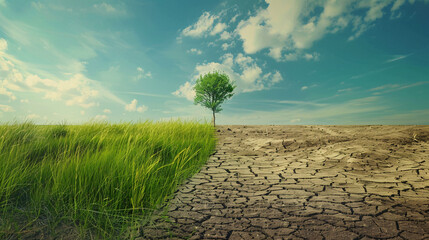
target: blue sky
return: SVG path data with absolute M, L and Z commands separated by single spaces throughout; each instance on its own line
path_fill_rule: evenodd
M 198 75 L 215 70 L 226 72 L 237 84 L 236 95 L 223 105 L 223 111 L 218 114 L 217 121 L 221 124 L 429 124 L 429 0 L 350 0 L 304 1 L 300 0 L 230 1 L 171 0 L 87 1 L 54 1 L 0 0 L 0 122 L 31 120 L 37 123 L 81 123 L 93 120 L 121 121 L 162 120 L 174 118 L 205 120 L 210 121 L 210 110 L 193 104 L 193 86 Z

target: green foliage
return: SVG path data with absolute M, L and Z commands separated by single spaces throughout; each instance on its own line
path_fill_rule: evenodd
M 184 180 L 199 170 L 214 150 L 215 141 L 211 125 L 192 122 L 173 121 L 154 123 L 149 122 L 134 124 L 125 123 L 121 124 L 93 123 L 77 126 L 58 125 L 54 126 L 39 126 L 28 123 L 20 124 L 0 125 L 0 239 L 21 238 L 20 232 L 31 232 L 32 228 L 37 229 L 36 222 L 55 230 L 56 226 L 77 226 L 83 232 L 97 232 L 101 238 L 115 238 L 132 224 L 145 218 L 155 209 L 160 207 Z M 93 238 L 85 235 L 81 238 Z
M 221 105 L 224 101 L 232 97 L 234 94 L 233 92 L 236 86 L 230 79 L 228 75 L 216 71 L 212 73 L 208 73 L 203 76 L 200 75 L 199 79 L 198 79 L 194 88 L 196 93 L 194 104 L 199 104 L 203 106 L 212 110 L 213 114 L 214 121 L 215 119 L 215 113 L 222 111 Z

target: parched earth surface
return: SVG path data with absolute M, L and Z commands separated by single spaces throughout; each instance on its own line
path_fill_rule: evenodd
M 429 126 L 219 126 L 217 151 L 200 171 L 180 187 L 174 198 L 170 202 L 167 213 L 168 218 L 155 218 L 154 223 L 141 229 L 142 239 L 171 238 L 209 239 L 213 238 L 230 239 L 429 239 Z

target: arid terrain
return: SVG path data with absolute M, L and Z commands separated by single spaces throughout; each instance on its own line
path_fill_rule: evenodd
M 141 239 L 160 238 L 175 238 L 208 239 L 212 238 L 233 239 L 429 239 L 429 126 L 266 126 L 219 126 L 217 151 L 203 168 L 183 185 L 170 202 L 167 214 L 169 222 L 162 218 L 155 218 L 154 223 L 141 229 Z

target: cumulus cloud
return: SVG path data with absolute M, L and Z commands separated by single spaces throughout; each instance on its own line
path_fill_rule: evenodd
M 231 18 L 230 23 L 232 23 L 236 22 L 237 18 L 238 18 L 239 14 L 235 14 L 237 15 L 233 15 L 235 16 Z
M 188 81 L 189 82 L 187 82 L 179 87 L 179 89 L 172 93 L 172 94 L 176 96 L 185 98 L 191 101 L 195 98 L 195 95 L 194 84 Z
M 194 99 L 195 94 L 193 88 L 195 82 L 201 74 L 203 75 L 209 72 L 218 71 L 226 73 L 230 78 L 233 81 L 237 84 L 237 91 L 240 93 L 258 91 L 268 89 L 275 84 L 283 80 L 283 78 L 280 72 L 276 71 L 265 73 L 252 57 L 240 53 L 234 57 L 232 53 L 227 53 L 220 58 L 221 62 L 213 62 L 198 64 L 195 68 L 195 74 L 192 80 L 185 83 L 179 87 L 180 88 L 171 94 L 190 100 Z
M 226 31 L 225 31 L 221 33 L 220 38 L 222 40 L 227 40 L 231 38 L 232 37 L 231 33 L 230 33 Z
M 88 78 L 81 73 L 71 74 L 68 79 L 59 79 L 53 76 L 47 78 L 21 70 L 26 68 L 24 63 L 17 60 L 8 54 L 4 53 L 0 54 L 0 73 L 3 77 L 0 81 L 0 95 L 4 95 L 8 96 L 10 100 L 16 100 L 15 92 L 30 92 L 42 94 L 43 98 L 55 101 L 63 101 L 68 106 L 79 106 L 85 108 L 87 108 L 98 105 L 97 99 L 106 98 L 122 104 L 124 104 L 123 101 L 107 90 L 98 82 Z
M 150 71 L 146 72 L 145 71 L 142 67 L 137 67 L 137 77 L 136 75 L 135 80 L 139 80 L 145 78 L 152 78 L 152 75 Z
M 148 107 L 144 105 L 138 106 L 137 107 L 138 101 L 135 99 L 133 99 L 130 104 L 126 104 L 125 106 L 125 110 L 130 112 L 134 112 L 136 111 L 141 113 L 145 112 L 148 108 Z
M 308 86 L 305 86 L 301 87 L 301 90 L 303 91 L 308 89 Z
M 223 43 L 222 45 L 222 49 L 225 51 L 230 48 L 233 44 L 233 42 L 231 43 L 227 44 L 229 43 Z
M 299 0 L 266 0 L 268 7 L 259 10 L 248 18 L 239 22 L 236 31 L 243 43 L 243 48 L 246 54 L 253 54 L 264 49 L 268 49 L 268 55 L 279 61 L 295 60 L 300 58 L 304 58 L 308 60 L 317 60 L 318 56 L 311 54 L 304 53 L 305 50 L 311 48 L 314 43 L 322 38 L 326 35 L 335 33 L 344 29 L 348 26 L 352 25 L 352 33 L 348 40 L 354 40 L 371 27 L 375 21 L 383 17 L 388 6 L 393 5 L 389 11 L 397 11 L 404 4 L 404 0 L 362 0 L 348 1 L 338 0 L 316 1 L 311 2 Z M 365 16 L 360 16 L 363 11 Z
M 309 60 L 313 60 L 318 61 L 319 59 L 320 54 L 319 53 L 315 53 L 309 54 L 311 53 L 305 53 L 303 57 L 304 59 Z
M 16 96 L 10 91 L 9 91 L 4 87 L 0 87 L 0 95 L 4 95 L 8 97 L 9 99 L 13 101 L 16 100 Z M 0 81 L 1 83 L 1 79 Z
M 405 2 L 405 0 L 396 0 L 393 5 L 391 9 L 391 11 L 395 11 L 399 9 Z
M 109 114 L 111 113 L 111 110 L 109 109 L 104 109 L 103 112 Z
M 179 43 L 183 42 L 182 41 L 182 36 L 186 36 L 196 38 L 206 37 L 213 36 L 219 36 L 219 39 L 225 41 L 233 38 L 234 31 L 230 32 L 226 31 L 228 27 L 227 23 L 221 22 L 221 17 L 222 13 L 218 14 L 220 15 L 211 14 L 208 12 L 204 12 L 199 18 L 197 22 L 187 27 L 181 31 L 181 35 L 177 38 Z M 186 52 L 193 53 L 199 55 L 202 53 L 201 50 L 196 50 L 191 49 Z M 224 50 L 233 44 L 232 43 L 226 44 L 226 43 L 221 46 Z M 211 46 L 215 45 L 212 41 L 207 46 Z M 238 17 L 236 15 L 234 18 Z
M 196 37 L 201 37 L 205 34 L 212 30 L 214 22 L 218 17 L 219 16 L 213 15 L 212 15 L 208 12 L 204 12 L 200 17 L 197 22 L 183 29 L 182 34 L 183 36 Z
M 215 35 L 221 32 L 225 29 L 226 29 L 227 25 L 224 23 L 217 23 L 213 29 L 210 33 L 210 35 Z
M 187 52 L 192 54 L 201 55 L 202 53 L 202 51 L 198 49 L 194 48 L 192 48 L 187 51 Z
M 77 74 L 73 75 L 70 79 L 66 80 L 54 80 L 47 78 L 41 78 L 37 75 L 30 74 L 25 78 L 24 83 L 27 87 L 36 92 L 44 93 L 44 98 L 54 101 L 63 100 L 65 101 L 67 106 L 72 106 L 76 105 L 85 108 L 89 108 L 98 104 L 93 100 L 98 97 L 101 91 L 95 89 L 92 81 L 81 74 Z

